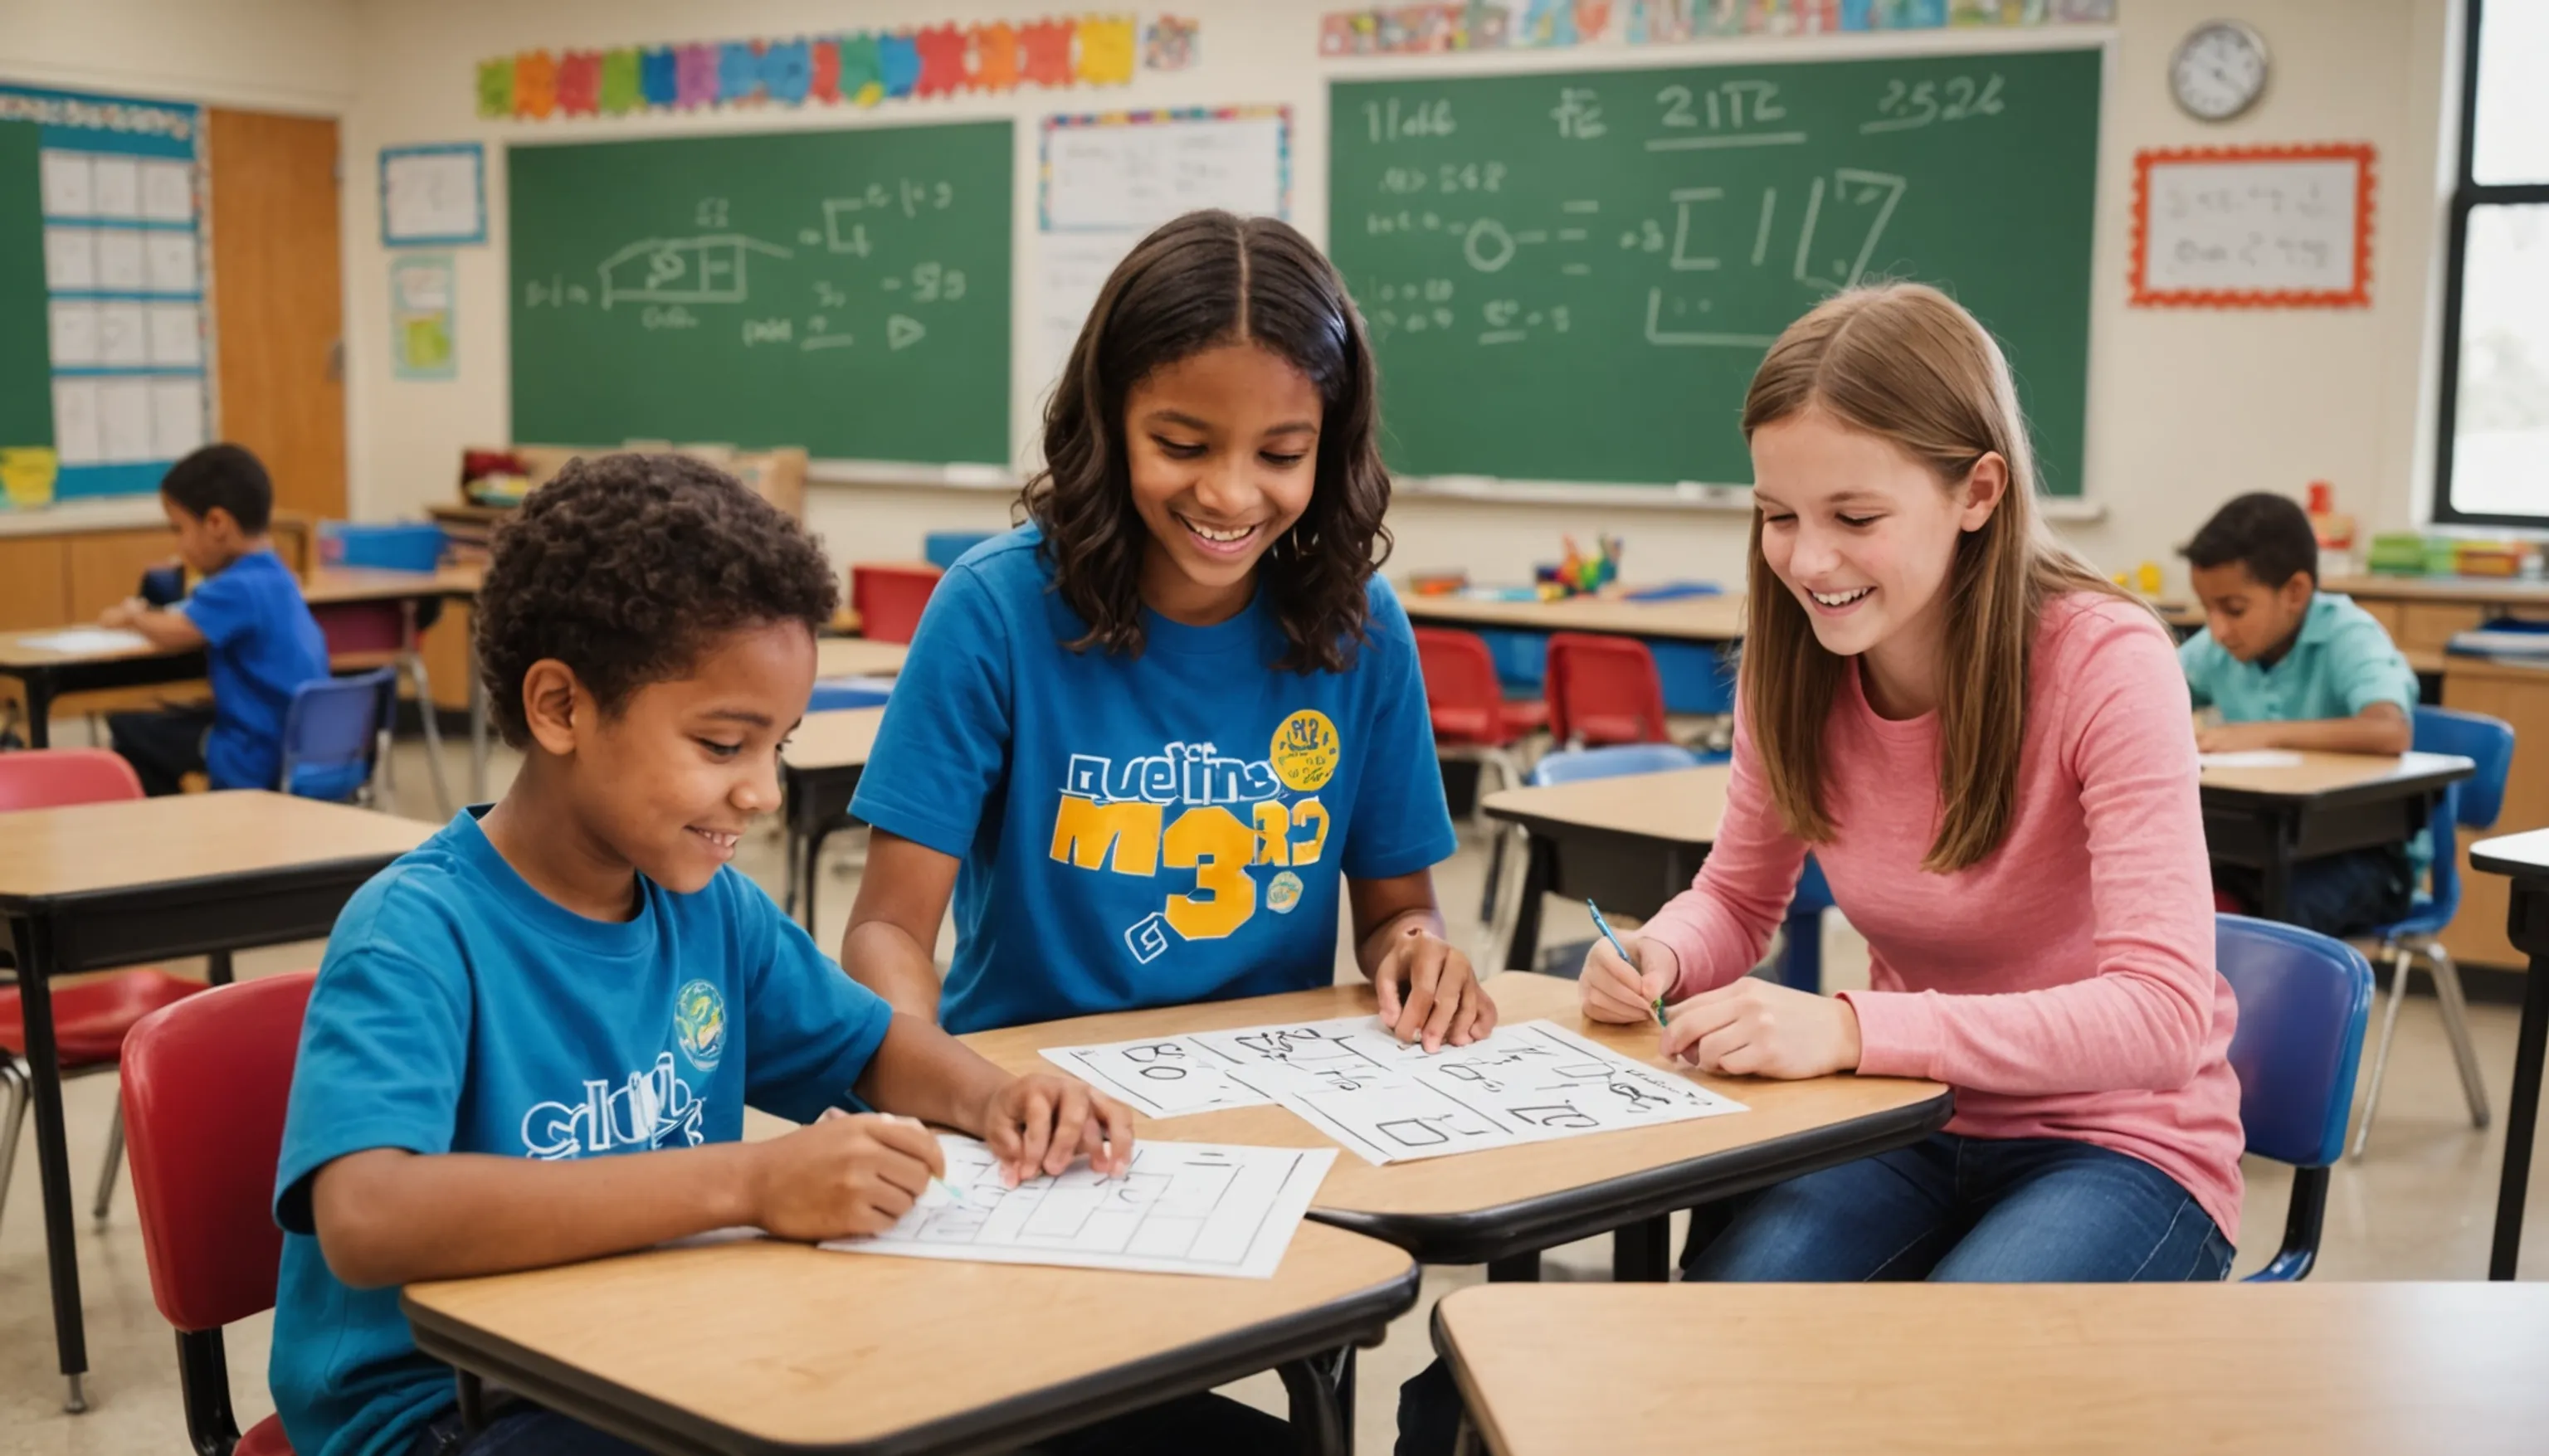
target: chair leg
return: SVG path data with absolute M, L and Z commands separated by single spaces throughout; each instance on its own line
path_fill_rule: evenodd
M 2490 1125 L 2490 1111 L 2484 1080 L 2466 1021 L 2466 1001 L 2455 963 L 2442 946 L 2428 942 L 2423 951 L 2434 979 L 2446 1029 L 2453 1049 L 2474 1128 L 2484 1129 Z
M 118 1179 L 125 1159 L 125 1128 L 119 1092 L 111 1120 L 106 1153 L 92 1210 L 94 1220 L 101 1228 L 108 1220 Z
M 2393 976 L 2390 995 L 2376 1051 L 2360 1126 L 2357 1131 L 2352 1155 L 2358 1159 L 2363 1156 L 2381 1093 L 2401 1004 L 2404 1000 L 2412 961 L 2412 953 L 2405 944 L 2393 946 Z
M 28 1071 L 13 1054 L 0 1049 L 0 1094 L 5 1094 L 5 1101 L 0 1101 L 0 1214 L 4 1214 L 20 1135 L 31 1100 L 31 1088 Z
M 439 814 L 449 817 L 454 811 L 446 779 L 437 715 L 425 667 L 421 655 L 410 653 L 402 663 L 412 677 L 427 753 L 427 765 Z

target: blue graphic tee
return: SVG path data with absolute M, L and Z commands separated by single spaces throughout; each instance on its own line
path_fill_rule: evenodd
M 353 1289 L 333 1277 L 315 1237 L 310 1184 L 330 1160 L 373 1147 L 562 1160 L 739 1139 L 745 1104 L 802 1123 L 844 1099 L 885 1036 L 891 1009 L 841 971 L 754 883 L 727 867 L 698 894 L 679 895 L 642 879 L 636 917 L 620 924 L 587 919 L 546 898 L 510 867 L 468 810 L 360 889 L 335 925 L 307 1010 L 277 1175 L 274 1216 L 286 1231 L 268 1379 L 294 1450 L 313 1456 L 406 1452 L 424 1425 L 455 1400 L 450 1370 L 416 1351 L 394 1288 Z
M 1369 638 L 1347 672 L 1302 674 L 1274 669 L 1285 639 L 1263 594 L 1228 622 L 1193 628 L 1145 611 L 1146 649 L 1136 658 L 1066 647 L 1086 629 L 1057 594 L 1032 524 L 973 549 L 948 572 L 931 596 L 854 801 L 858 818 L 961 860 L 954 901 L 959 943 L 940 1006 L 943 1025 L 958 1033 L 1100 1012 L 1249 996 L 1331 984 L 1336 961 L 1342 876 L 1377 880 L 1431 867 L 1455 849 L 1410 628 L 1402 607 L 1377 574 L 1370 580 Z
M 248 553 L 200 583 L 178 608 L 206 638 L 209 680 L 214 693 L 214 723 L 206 745 L 207 775 L 215 789 L 276 789 L 280 776 L 283 727 L 287 708 L 300 685 L 330 676 L 323 635 L 290 571 L 271 550 Z

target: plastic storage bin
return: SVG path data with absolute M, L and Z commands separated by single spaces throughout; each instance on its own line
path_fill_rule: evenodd
M 446 543 L 442 527 L 432 523 L 370 524 L 328 520 L 320 526 L 320 560 L 324 566 L 429 572 L 436 569 Z

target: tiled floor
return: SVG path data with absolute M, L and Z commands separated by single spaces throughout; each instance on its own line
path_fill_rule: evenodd
M 2484 1275 L 2515 1021 L 2510 1008 L 2474 1007 L 2475 1032 L 2498 1117 L 2487 1132 L 2470 1128 L 2433 1002 L 2420 998 L 2406 1009 L 2370 1155 L 2338 1170 L 2330 1200 L 2320 1279 L 2472 1279 Z M 7 1207 L 0 1211 L 0 1456 L 173 1452 L 185 1448 L 172 1340 L 154 1307 L 129 1191 L 122 1192 L 102 1231 L 82 1224 L 80 1250 L 91 1362 L 89 1414 L 64 1416 L 54 1371 L 33 1140 L 24 1138 Z M 1396 1386 L 1432 1357 L 1424 1318 L 1436 1295 L 1482 1277 L 1476 1269 L 1429 1270 L 1424 1300 L 1362 1359 L 1358 1450 L 1377 1454 L 1390 1448 Z M 69 1144 L 82 1210 L 97 1170 L 112 1105 L 113 1079 L 93 1076 L 68 1085 Z M 2264 1262 L 2281 1228 L 2288 1179 L 2277 1166 L 2251 1161 L 2241 1275 Z M 262 1317 L 234 1328 L 228 1337 L 235 1396 L 243 1424 L 271 1410 L 263 1383 L 268 1325 Z M 856 838 L 841 837 L 828 852 L 818 941 L 836 945 L 855 891 Z M 1466 842 L 1439 878 L 1457 929 L 1473 944 L 1483 937 L 1472 919 L 1484 856 Z M 2549 1173 L 2536 1163 L 2527 1234 L 2526 1276 L 2549 1277 Z M 1833 984 L 1864 983 L 1865 946 L 1836 921 L 1827 936 L 1827 971 Z M 1552 1278 L 1607 1278 L 1608 1244 L 1593 1242 L 1558 1250 L 1548 1262 Z M 433 819 L 419 748 L 402 749 L 400 808 Z M 320 947 L 274 948 L 239 957 L 242 976 L 316 964 Z M 774 888 L 780 881 L 776 831 L 749 840 L 738 863 Z M 1551 945 L 1591 936 L 1582 910 L 1552 901 L 1546 937 Z M 1281 1410 L 1279 1383 L 1265 1375 L 1234 1388 L 1242 1397 Z M 508 773 L 500 752 L 497 787 Z

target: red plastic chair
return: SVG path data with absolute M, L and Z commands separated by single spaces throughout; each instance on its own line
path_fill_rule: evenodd
M 1567 748 L 1670 741 L 1659 675 L 1652 654 L 1644 643 L 1628 637 L 1560 632 L 1552 634 L 1548 644 L 1546 686 L 1553 738 Z
M 114 1068 L 131 1028 L 152 1012 L 205 990 L 205 985 L 154 969 L 137 969 L 50 988 L 58 1067 L 63 1077 Z M 130 764 L 109 750 L 67 749 L 0 753 L 0 812 L 143 798 L 142 788 Z M 0 1211 L 4 1211 L 17 1145 L 33 1096 L 21 992 L 16 986 L 0 987 Z M 99 1223 L 107 1218 L 124 1152 L 124 1120 L 118 1105 L 92 1211 Z
M 1520 787 L 1524 781 L 1525 766 L 1513 751 L 1515 745 L 1548 727 L 1551 710 L 1544 700 L 1507 701 L 1486 640 L 1471 631 L 1418 626 L 1413 629 L 1439 758 L 1473 760 L 1498 771 L 1504 788 Z M 1481 918 L 1492 918 L 1502 876 L 1507 836 L 1492 835 L 1485 824 L 1482 805 L 1485 789 L 1481 782 L 1472 819 L 1491 845 L 1490 862 L 1482 896 Z
M 936 567 L 914 563 L 874 563 L 853 565 L 850 570 L 851 606 L 861 617 L 860 635 L 873 641 L 907 644 L 911 641 L 926 604 L 943 572 Z
M 282 1239 L 270 1209 L 300 1033 L 316 972 L 303 971 L 226 986 L 153 1014 L 135 1029 L 124 1051 L 121 1095 L 128 1111 L 135 1189 L 154 1302 L 176 1331 L 182 1395 L 191 1446 L 199 1452 L 254 1456 L 291 1456 L 279 1417 L 269 1416 L 240 1437 L 232 1408 L 222 1327 L 274 1306 Z

